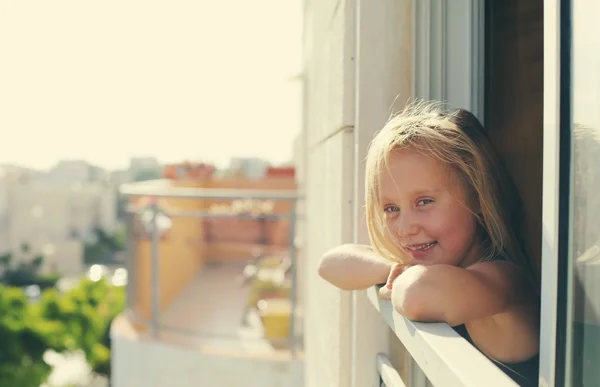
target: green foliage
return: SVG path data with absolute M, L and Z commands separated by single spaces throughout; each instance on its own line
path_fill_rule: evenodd
M 110 375 L 110 345 L 108 332 L 112 321 L 125 307 L 125 287 L 115 287 L 103 280 L 97 282 L 82 280 L 78 286 L 62 294 L 53 288 L 44 291 L 39 302 L 31 303 L 20 289 L 0 286 L 0 337 L 2 338 L 0 346 L 0 379 L 2 385 L 10 386 L 37 387 L 46 380 L 51 370 L 49 365 L 44 362 L 42 354 L 51 349 L 57 352 L 80 350 L 84 352 L 87 360 L 95 373 Z
M 11 269 L 6 270 L 0 281 L 7 286 L 16 287 L 23 287 L 31 285 L 38 285 L 42 290 L 55 287 L 60 277 L 59 275 L 37 275 L 28 270 L 25 270 L 21 268 Z
M 51 370 L 50 366 L 43 361 L 43 354 L 49 348 L 61 349 L 57 345 L 57 334 L 60 329 L 59 325 L 43 320 L 30 305 L 28 300 L 23 291 L 17 288 L 0 287 L 0 337 L 2 337 L 2 343 L 0 347 L 0 379 L 3 385 L 12 386 L 37 387 L 45 381 Z
M 115 287 L 102 280 L 96 282 L 84 279 L 78 286 L 61 295 L 55 290 L 50 290 L 44 293 L 39 304 L 42 318 L 48 321 L 60 323 L 62 327 L 61 335 L 61 341 L 68 350 L 80 349 L 85 353 L 87 361 L 96 373 L 107 375 L 110 373 L 110 344 L 107 340 L 111 322 L 125 308 L 125 289 L 121 287 Z
M 108 234 L 103 230 L 99 228 L 94 229 L 95 241 L 86 243 L 84 247 L 84 261 L 89 264 L 98 263 L 104 263 L 112 261 L 116 252 L 124 250 L 126 245 L 125 238 L 126 238 L 124 229 L 117 230 L 113 236 Z
M 38 285 L 42 290 L 47 288 L 54 287 L 59 279 L 59 275 L 39 275 L 39 272 L 45 258 L 40 255 L 35 256 L 27 261 L 26 258 L 30 251 L 29 244 L 23 243 L 20 249 L 21 256 L 17 265 L 13 264 L 14 258 L 13 253 L 6 253 L 0 256 L 0 265 L 3 269 L 0 279 L 0 283 L 8 286 L 19 287 L 23 287 L 31 285 Z
M 1 255 L 0 256 L 0 265 L 5 267 L 10 266 L 10 265 L 12 261 L 12 254 L 10 253 L 6 253 Z

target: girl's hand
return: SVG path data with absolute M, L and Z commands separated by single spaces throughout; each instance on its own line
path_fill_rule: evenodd
M 407 269 L 412 265 L 407 264 L 395 263 L 391 268 L 385 285 L 379 289 L 379 297 L 387 300 L 391 300 L 392 288 L 394 280 Z

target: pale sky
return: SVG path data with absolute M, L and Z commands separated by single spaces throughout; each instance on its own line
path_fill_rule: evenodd
M 0 3 L 0 163 L 15 163 L 38 168 L 48 168 L 61 159 L 82 159 L 110 168 L 125 166 L 131 156 L 157 156 L 161 161 L 196 160 L 213 160 L 223 164 L 232 157 L 259 156 L 277 163 L 289 160 L 292 155 L 292 142 L 300 130 L 301 106 L 301 84 L 288 79 L 301 72 L 301 6 L 299 0 L 173 0 L 169 1 L 139 0 L 66 1 L 62 0 L 7 0 Z

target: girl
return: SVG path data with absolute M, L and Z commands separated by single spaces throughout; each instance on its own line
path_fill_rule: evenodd
M 344 245 L 327 252 L 322 258 L 318 274 L 334 285 L 345 290 L 360 290 L 376 284 L 386 283 L 380 290 L 380 296 L 391 300 L 397 312 L 412 320 L 427 322 L 445 322 L 495 362 L 521 385 L 538 385 L 539 300 L 536 271 L 526 248 L 522 231 L 523 217 L 516 188 L 492 147 L 479 121 L 470 113 L 464 110 L 445 112 L 440 104 L 420 102 L 410 105 L 401 113 L 391 119 L 372 141 L 366 161 L 366 211 L 368 230 L 372 246 Z

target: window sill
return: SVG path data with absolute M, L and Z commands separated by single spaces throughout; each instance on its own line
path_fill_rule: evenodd
M 368 298 L 416 362 L 433 385 L 438 386 L 495 387 L 517 386 L 515 382 L 474 347 L 445 323 L 422 323 L 410 321 L 399 314 L 394 310 L 390 301 L 379 299 L 378 294 L 378 287 L 374 286 L 366 290 Z

